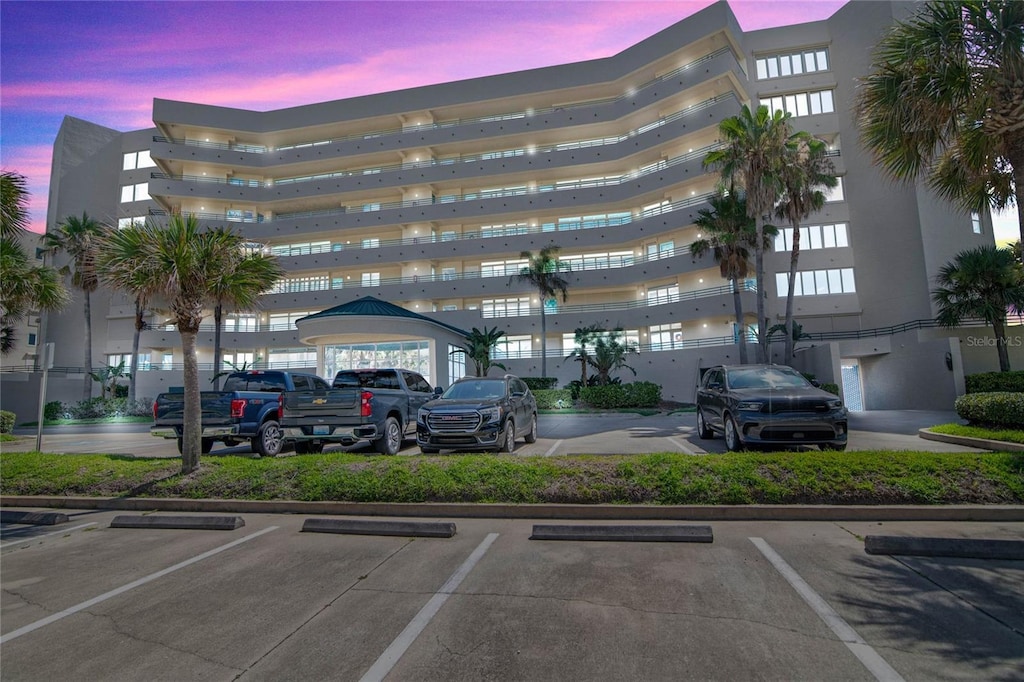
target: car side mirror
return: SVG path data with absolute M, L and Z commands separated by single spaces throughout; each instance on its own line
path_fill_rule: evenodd
M 444 388 L 440 386 L 436 386 L 433 390 L 433 395 L 436 396 L 440 396 L 443 392 Z
M 811 379 L 810 381 L 811 385 L 817 388 L 821 388 L 821 383 L 819 380 L 815 379 Z
M 721 390 L 723 385 L 719 382 L 710 382 L 708 385 L 708 389 L 713 390 Z

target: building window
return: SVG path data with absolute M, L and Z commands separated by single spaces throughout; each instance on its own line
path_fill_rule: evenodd
M 313 314 L 305 310 L 304 312 L 278 313 L 269 315 L 269 330 L 273 331 L 288 330 L 293 329 L 296 321 L 311 314 Z
M 338 371 L 348 369 L 401 367 L 422 375 L 427 381 L 431 382 L 430 363 L 430 341 L 425 339 L 420 340 L 344 345 L 329 345 L 324 347 L 324 376 L 333 378 Z M 463 355 L 459 353 L 454 356 L 449 356 L 449 371 L 451 371 L 451 358 Z
M 133 217 L 119 218 L 118 221 L 118 229 L 121 230 L 131 227 L 144 227 L 146 219 L 145 216 L 131 216 Z
M 674 255 L 674 241 L 669 241 L 653 244 L 648 244 L 647 249 L 647 256 L 648 260 L 656 260 L 660 258 L 667 258 Z
M 361 243 L 361 248 L 365 249 L 372 248 L 380 248 L 380 238 L 370 238 L 368 239 L 363 239 Z
M 481 277 L 497 277 L 518 275 L 523 269 L 528 267 L 528 261 L 525 259 L 515 259 L 517 260 L 495 261 L 481 263 Z
M 844 222 L 839 224 L 813 225 L 800 228 L 800 251 L 828 248 L 848 247 L 847 226 Z M 791 251 L 793 247 L 793 228 L 783 228 L 775 238 L 774 251 L 779 252 Z
M 271 246 L 271 253 L 276 256 L 293 256 L 315 254 L 330 252 L 332 248 L 330 241 L 318 241 L 316 242 L 308 242 L 289 244 Z
M 330 278 L 324 274 L 319 276 L 315 276 L 292 278 L 279 280 L 270 291 L 271 294 L 288 293 L 296 293 L 300 292 L 328 290 L 330 287 Z
M 656 305 L 674 302 L 679 300 L 679 288 L 678 284 L 666 285 L 668 286 L 653 287 L 648 290 L 647 300 L 648 305 Z
M 682 323 L 671 323 L 673 324 L 655 325 L 650 326 L 650 342 L 652 350 L 666 350 L 682 347 L 683 343 Z
M 245 371 L 254 367 L 256 358 L 254 351 L 235 351 L 222 353 L 222 361 L 221 370 Z
M 124 153 L 122 170 L 131 170 L 152 167 L 157 165 L 151 158 L 149 149 L 140 151 Z
M 448 348 L 448 376 L 450 383 L 466 376 L 466 352 L 456 352 L 462 349 L 449 343 Z
M 443 267 L 441 273 L 443 281 L 449 281 L 457 279 L 457 273 L 456 268 L 452 267 Z
M 162 370 L 172 370 L 174 367 L 174 358 L 173 353 L 169 352 L 165 352 L 162 356 L 161 367 Z
M 825 197 L 825 202 L 828 203 L 843 201 L 845 199 L 844 186 L 844 177 L 836 177 L 837 183 L 834 188 L 823 188 L 822 192 Z
M 380 272 L 367 272 L 361 274 L 361 287 L 372 287 L 380 285 Z
M 126 185 L 121 187 L 121 202 L 124 203 L 139 201 L 149 200 L 150 196 L 148 193 L 148 182 L 131 185 Z
M 528 296 L 522 297 L 500 299 L 484 299 L 482 302 L 482 316 L 486 318 L 526 316 L 530 315 L 530 301 Z
M 794 288 L 794 296 L 825 295 L 829 294 L 852 293 L 856 292 L 854 277 L 854 273 L 852 268 L 803 271 L 797 272 Z M 780 298 L 788 295 L 789 273 L 776 273 L 777 294 Z
M 502 337 L 494 347 L 494 359 L 520 358 L 528 358 L 532 356 L 532 338 L 529 334 L 520 336 L 508 336 Z
M 27 339 L 27 345 L 31 347 L 36 347 L 37 335 L 34 333 L 29 333 Z
M 796 117 L 834 112 L 834 105 L 833 94 L 831 90 L 797 93 L 781 96 L 768 97 L 761 100 L 761 104 L 767 106 L 770 112 L 782 111 Z
M 226 316 L 223 320 L 223 331 L 238 332 L 256 332 L 258 325 L 257 316 L 253 314 L 234 314 Z
M 757 80 L 763 80 L 828 70 L 828 60 L 827 49 L 780 55 L 774 55 L 758 58 L 756 62 Z
M 317 363 L 317 353 L 315 348 L 305 348 L 270 349 L 268 352 L 268 367 L 280 369 L 297 368 L 309 368 L 316 367 Z
M 972 230 L 974 234 L 982 234 L 982 223 L 980 214 L 972 212 L 971 217 Z

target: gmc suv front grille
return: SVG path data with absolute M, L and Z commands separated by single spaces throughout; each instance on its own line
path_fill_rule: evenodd
M 431 430 L 436 433 L 460 433 L 475 432 L 478 428 L 480 424 L 480 414 L 475 412 L 452 413 L 448 412 L 433 413 L 429 414 L 427 418 L 428 424 Z

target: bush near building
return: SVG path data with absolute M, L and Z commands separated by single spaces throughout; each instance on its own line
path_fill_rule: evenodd
M 973 425 L 1004 427 L 1024 427 L 1024 392 L 986 392 L 969 394 L 959 397 L 955 402 L 955 408 L 959 416 Z
M 1007 372 L 992 372 L 973 374 L 965 377 L 966 393 L 1005 392 L 1024 393 L 1024 371 L 1011 371 Z
M 16 414 L 9 411 L 0 411 L 0 433 L 7 434 L 11 434 L 15 425 Z
M 651 382 L 642 381 L 628 384 L 613 384 L 583 387 L 580 392 L 580 399 L 586 406 L 602 409 L 629 408 L 657 408 L 661 400 L 661 386 Z
M 536 392 L 536 391 L 554 389 L 557 385 L 558 379 L 554 377 L 521 377 L 522 381 L 527 385 L 530 390 Z
M 538 409 L 550 410 L 572 408 L 574 403 L 571 393 L 568 389 L 538 389 L 533 391 L 537 404 Z

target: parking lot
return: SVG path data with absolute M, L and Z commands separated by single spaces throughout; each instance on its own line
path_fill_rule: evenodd
M 363 536 L 301 532 L 306 516 L 245 514 L 243 527 L 230 531 L 110 528 L 117 511 L 66 512 L 72 517 L 63 527 L 5 525 L 0 531 L 2 583 L 0 639 L 4 680 L 362 680 L 668 680 L 782 680 L 959 679 L 1020 680 L 1024 657 L 1024 561 L 873 556 L 864 552 L 863 536 L 873 534 L 1022 539 L 1021 523 L 713 522 L 711 544 L 550 541 L 530 540 L 535 521 L 525 520 L 456 519 L 457 533 L 450 539 Z
M 695 455 L 726 452 L 723 439 L 701 440 L 696 436 L 696 418 L 694 413 L 678 413 L 643 416 L 627 413 L 581 414 L 555 414 L 539 415 L 539 438 L 534 444 L 517 443 L 516 454 L 546 456 L 578 454 L 638 454 L 654 452 L 674 452 Z M 850 421 L 849 449 L 906 449 L 944 452 L 977 451 L 971 448 L 921 439 L 917 435 L 917 428 L 958 420 L 955 413 L 906 411 L 852 414 Z M 150 437 L 147 424 L 46 429 L 44 436 L 44 452 L 102 452 L 150 457 L 179 457 L 174 441 Z M 32 450 L 35 445 L 34 431 L 19 428 L 16 433 L 27 436 L 18 443 L 4 443 L 3 451 Z M 217 443 L 213 453 L 249 455 L 251 451 L 248 445 L 226 448 Z M 420 454 L 414 440 L 406 440 L 400 455 Z M 350 447 L 330 446 L 331 449 L 373 453 L 365 443 Z

